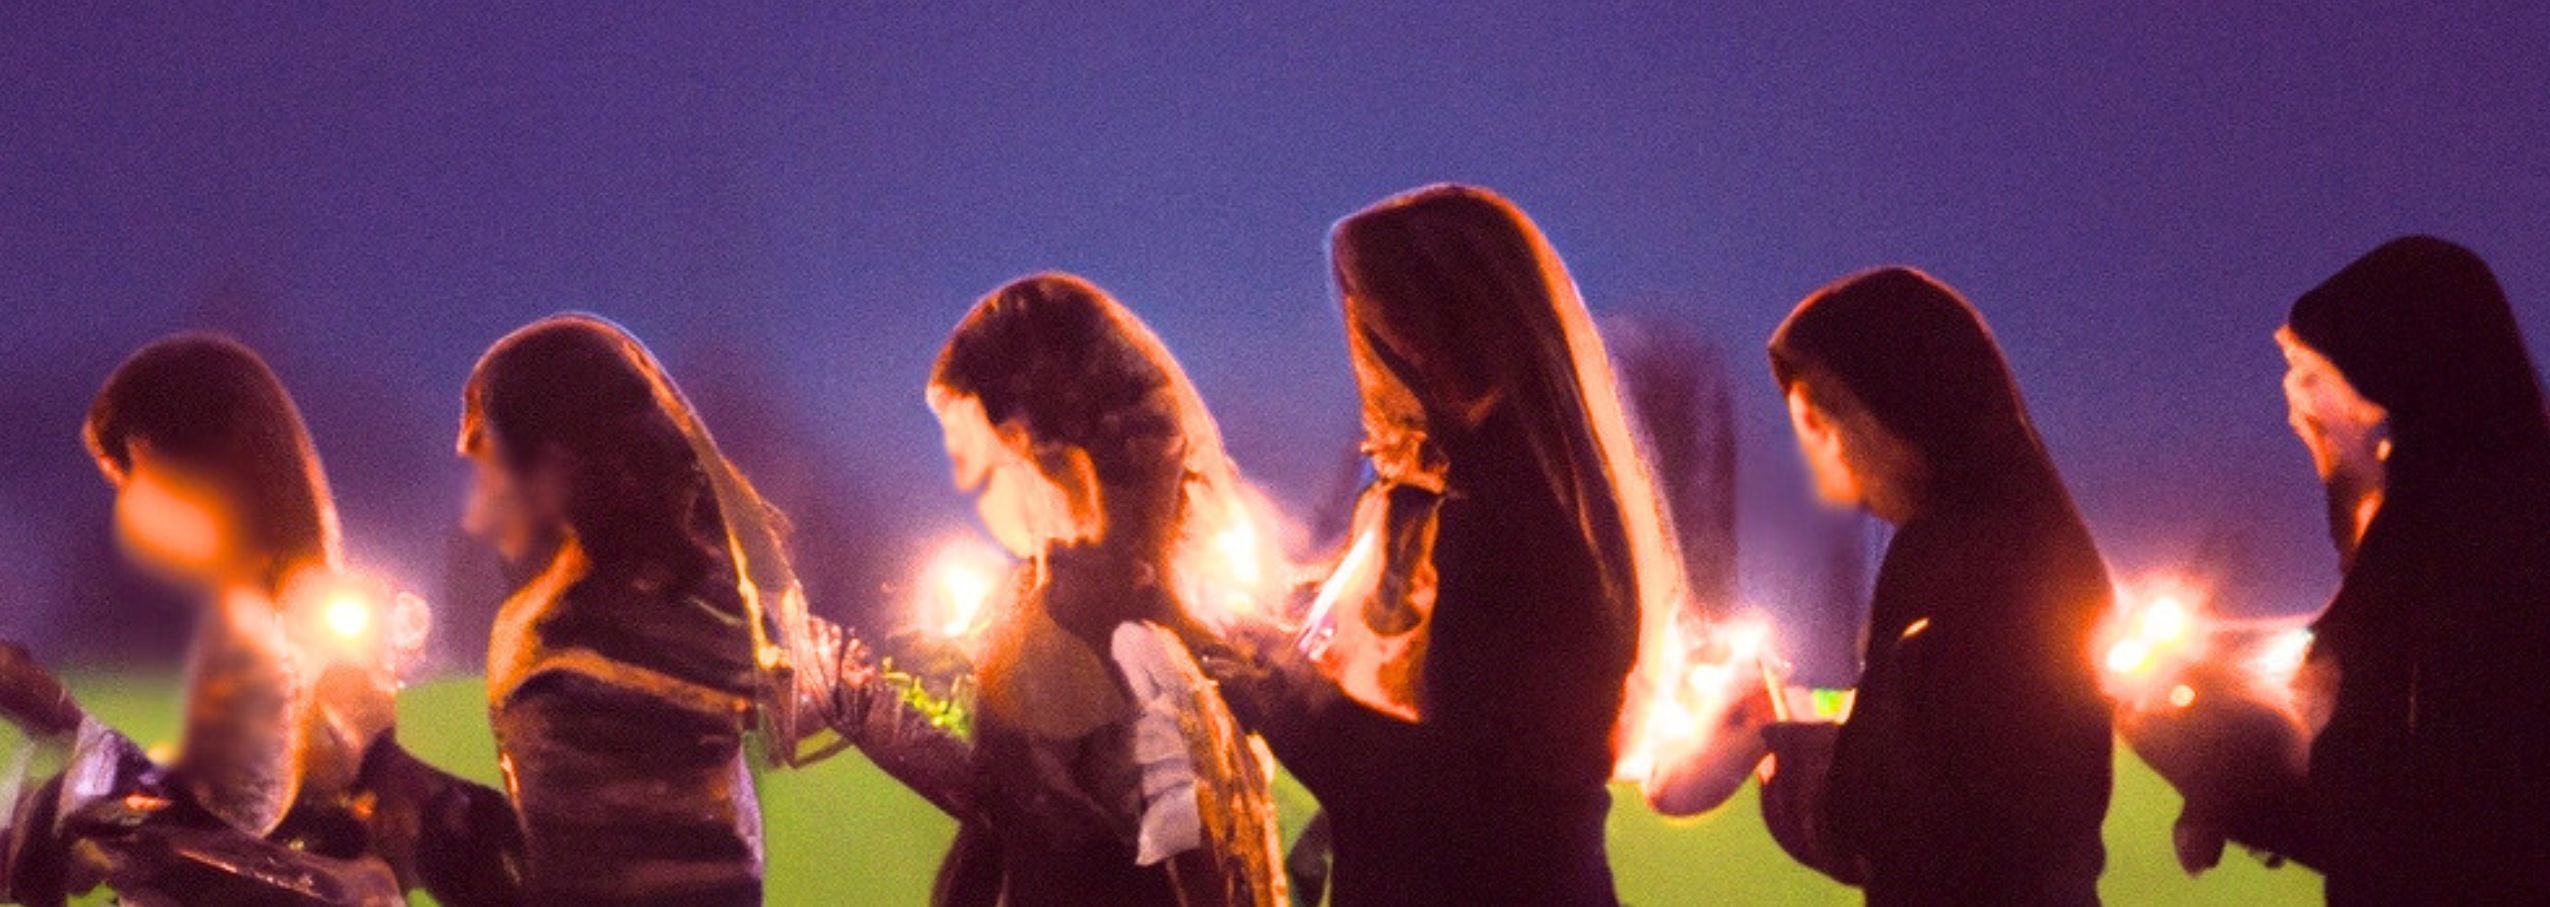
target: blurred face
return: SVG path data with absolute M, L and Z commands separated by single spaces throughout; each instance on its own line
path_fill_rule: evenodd
M 473 481 L 464 509 L 463 527 L 495 549 L 504 559 L 520 567 L 542 560 L 567 533 L 565 514 L 566 482 L 562 468 L 551 458 L 541 458 L 529 472 L 514 469 L 492 436 L 480 435 L 464 448 L 464 456 L 472 463 Z
M 1074 507 L 1075 496 L 1052 480 L 1022 453 L 1028 446 L 1022 430 L 1014 426 L 993 426 L 979 399 L 933 388 L 928 401 L 940 420 L 956 489 L 975 493 L 978 514 L 987 529 L 1016 557 L 1033 557 L 1052 541 L 1080 539 L 1094 535 L 1094 497 L 1087 506 Z M 1073 451 L 1058 458 L 1066 475 L 1080 476 L 1087 471 L 1087 455 Z M 1094 494 L 1094 474 L 1073 485 Z
M 1803 381 L 1790 386 L 1786 396 L 1792 426 L 1817 497 L 1832 506 L 1853 508 L 1865 506 L 1867 501 L 1861 482 L 1850 466 L 1844 454 L 1845 443 L 1839 422 L 1810 400 Z
M 138 439 L 129 442 L 127 469 L 103 460 L 99 466 L 116 489 L 115 518 L 119 542 L 137 564 L 168 579 L 198 589 L 215 589 L 234 584 L 253 582 L 263 566 L 239 539 L 240 520 L 233 500 L 218 486 L 152 454 L 147 444 Z

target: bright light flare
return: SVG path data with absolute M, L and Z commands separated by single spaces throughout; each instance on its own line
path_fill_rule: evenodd
M 361 641 L 370 630 L 373 616 L 371 604 L 360 596 L 349 592 L 332 597 L 326 606 L 324 618 L 331 633 L 341 641 L 351 643 Z
M 958 538 L 942 544 L 925 565 L 916 606 L 921 625 L 945 639 L 967 642 L 979 635 L 992 619 L 993 599 L 1011 565 L 997 551 L 971 538 Z
M 1245 586 L 1252 586 L 1262 581 L 1264 573 L 1260 560 L 1263 556 L 1255 527 L 1251 521 L 1240 519 L 1216 535 L 1214 546 L 1234 581 Z
M 2183 580 L 2166 576 L 2135 587 L 2119 586 L 2115 591 L 2115 609 L 2100 636 L 2098 655 L 2102 685 L 2109 695 L 2132 707 L 2165 701 L 2181 709 L 2194 700 L 2194 690 L 2176 682 L 2181 672 L 2205 659 L 2217 621 L 2201 609 L 2200 599 Z
M 2279 689 L 2289 688 L 2306 659 L 2314 640 L 2314 634 L 2307 627 L 2295 627 L 2277 632 L 2264 641 L 2249 661 L 2248 667 L 2261 682 Z
M 1273 507 L 1242 491 L 1225 498 L 1219 506 L 1205 509 L 1220 525 L 1204 527 L 1203 535 L 1189 542 L 1181 553 L 1178 571 L 1185 584 L 1185 602 L 1192 615 L 1209 626 L 1226 627 L 1238 620 L 1264 616 L 1275 612 L 1284 592 L 1281 583 L 1289 579 L 1291 564 L 1270 530 L 1277 525 Z
M 431 625 L 430 608 L 417 596 L 397 590 L 388 580 L 360 572 L 319 572 L 296 582 L 296 589 L 286 593 L 302 629 L 295 634 L 306 644 L 334 661 L 387 672 L 395 676 L 422 659 Z
M 1730 723 L 1736 708 L 1777 680 L 1770 649 L 1771 627 L 1765 619 L 1749 617 L 1723 622 L 1700 632 L 1706 635 L 1695 644 L 1691 639 L 1694 632 L 1677 623 L 1667 628 L 1664 676 L 1678 679 L 1675 686 L 1649 697 L 1626 734 L 1614 778 L 1652 784 L 1684 761 L 1708 752 L 1718 740 L 1719 730 Z

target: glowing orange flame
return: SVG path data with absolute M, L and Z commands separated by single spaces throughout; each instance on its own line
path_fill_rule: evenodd
M 2098 654 L 2103 689 L 2123 705 L 2132 709 L 2187 708 L 2197 700 L 2199 682 L 2189 680 L 2191 672 L 2206 664 L 2229 670 L 2234 680 L 2249 688 L 2243 695 L 2278 704 L 2290 704 L 2293 684 L 2312 643 L 2312 632 L 2288 619 L 2233 620 L 2211 614 L 2183 581 L 2164 577 L 2135 588 L 2119 587 L 2115 609 L 2101 635 Z
M 1210 626 L 1225 627 L 1239 619 L 1266 616 L 1277 609 L 1268 606 L 1284 593 L 1280 584 L 1290 576 L 1290 563 L 1279 545 L 1274 542 L 1277 516 L 1270 505 L 1244 492 L 1233 492 L 1197 517 L 1216 521 L 1219 525 L 1205 525 L 1181 554 L 1178 569 L 1185 582 L 1186 603 L 1191 615 Z

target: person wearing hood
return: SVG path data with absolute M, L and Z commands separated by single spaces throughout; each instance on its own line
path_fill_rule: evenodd
M 2016 383 L 1982 317 L 1950 288 L 1912 269 L 1885 268 L 1842 279 L 1811 294 L 1772 336 L 1769 357 L 1820 498 L 1864 510 L 1896 527 L 1876 582 L 1856 698 L 1845 724 L 1774 725 L 1775 772 L 1763 791 L 1765 819 L 1791 854 L 1843 881 L 1863 886 L 1870 904 L 2091 904 L 2105 859 L 2099 831 L 2111 791 L 2110 707 L 2097 685 L 2087 653 L 2112 593 L 2099 554 L 2030 419 Z
M 2324 872 L 2331 903 L 2550 903 L 2550 711 L 2550 489 L 2550 417 L 2509 301 L 2488 266 L 2469 250 L 2433 237 L 2413 236 L 2382 244 L 2295 301 L 2279 339 L 2286 352 L 2292 420 L 2329 492 L 2332 537 L 2340 551 L 2344 582 L 2318 621 L 2304 676 L 2314 734 L 2302 789 L 2264 804 L 2231 833 L 2235 839 L 2298 859 Z
M 1322 590 L 1301 636 L 1259 644 L 1255 659 L 1216 667 L 1243 718 L 1264 732 L 1280 760 L 1320 799 L 1333 841 L 1335 904 L 1616 904 L 1604 833 L 1619 725 L 1647 619 L 1670 619 L 1679 584 L 1668 534 L 1593 324 L 1559 258 L 1538 229 L 1513 203 L 1483 189 L 1443 184 L 1392 197 L 1345 219 L 1335 228 L 1333 256 L 1374 476 L 1359 505 L 1346 554 Z

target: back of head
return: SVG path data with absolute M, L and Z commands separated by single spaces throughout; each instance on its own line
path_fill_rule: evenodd
M 1192 400 L 1194 391 L 1164 345 L 1131 312 L 1096 286 L 1072 275 L 1048 272 L 1009 282 L 981 300 L 954 329 L 933 368 L 932 386 L 978 400 L 992 425 L 1019 424 L 1035 444 L 1069 445 L 1088 452 L 1102 482 L 1131 482 L 1179 468 L 1189 433 L 1210 430 L 1210 420 Z
M 2468 249 L 2433 237 L 2411 236 L 2390 241 L 2361 257 L 2295 301 L 2287 321 L 2295 335 L 2333 362 L 2358 392 L 2389 411 L 2393 440 L 2402 462 L 2487 454 L 2493 449 L 2541 450 L 2550 434 L 2539 383 L 2505 293 L 2486 264 Z
M 1368 452 L 1386 483 L 1423 486 L 1458 479 L 1464 458 L 1523 458 L 1557 507 L 1569 514 L 1601 576 L 1604 601 L 1572 603 L 1612 646 L 1602 671 L 1631 667 L 1629 721 L 1647 713 L 1638 703 L 1669 688 L 1667 638 L 1684 589 L 1671 531 L 1629 424 L 1603 343 L 1561 259 L 1535 224 L 1513 203 L 1486 189 L 1449 184 L 1425 187 L 1384 200 L 1339 222 L 1332 234 L 1332 260 L 1361 391 Z M 1490 419 L 1510 432 L 1488 440 L 1471 434 Z
M 1635 599 L 1617 499 L 1579 370 L 1597 369 L 1610 408 L 1620 409 L 1609 383 L 1609 366 L 1566 271 L 1532 222 L 1510 202 L 1482 188 L 1437 184 L 1387 199 L 1341 221 L 1333 231 L 1332 263 L 1344 304 L 1349 341 L 1363 396 L 1368 445 L 1385 477 L 1398 480 L 1443 456 L 1529 456 L 1559 502 L 1587 522 L 1590 548 L 1604 561 L 1618 601 L 1625 606 Z M 1454 453 L 1490 409 L 1505 410 L 1524 433 L 1518 450 L 1504 444 Z M 1429 448 L 1423 455 L 1389 450 L 1402 443 Z
M 134 448 L 145 447 L 153 459 L 177 465 L 220 485 L 238 505 L 249 550 L 274 560 L 273 582 L 280 583 L 291 569 L 335 563 L 338 548 L 337 521 L 326 480 L 299 411 L 277 377 L 253 351 L 228 337 L 188 334 L 162 339 L 140 349 L 117 368 L 94 398 L 84 423 L 84 440 L 92 455 L 119 475 L 132 469 Z
M 1848 389 L 1882 427 L 1906 443 L 1922 461 L 1926 495 L 1959 495 L 2008 476 L 2051 472 L 2003 354 L 1979 314 L 1953 290 L 1917 270 L 1891 266 L 1848 277 L 1813 292 L 1775 332 L 1769 346 L 1772 369 L 1785 389 L 1816 371 L 1830 376 Z

